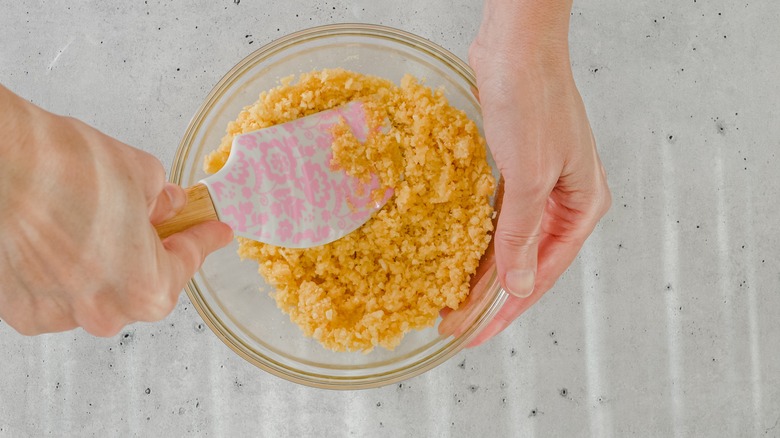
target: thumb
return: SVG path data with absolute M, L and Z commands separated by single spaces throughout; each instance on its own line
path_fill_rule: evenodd
M 536 280 L 538 248 L 541 235 L 541 223 L 550 189 L 543 187 L 533 181 L 537 175 L 533 172 L 522 172 L 531 178 L 514 177 L 516 175 L 507 175 L 495 237 L 495 247 L 498 276 L 505 290 L 516 297 L 525 298 L 532 294 Z
M 172 217 L 186 205 L 187 201 L 187 196 L 185 190 L 176 184 L 166 183 L 160 193 L 155 199 L 151 201 L 149 217 L 151 223 L 156 225 Z

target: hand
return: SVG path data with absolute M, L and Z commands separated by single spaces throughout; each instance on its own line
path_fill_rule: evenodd
M 515 41 L 508 37 L 519 27 L 501 26 L 494 22 L 502 19 L 486 4 L 485 18 L 479 35 L 470 49 L 469 60 L 476 73 L 487 142 L 505 181 L 505 193 L 495 236 L 496 264 L 500 283 L 511 295 L 494 319 L 470 346 L 478 345 L 500 332 L 548 291 L 572 262 L 586 239 L 610 206 L 611 198 L 584 106 L 571 74 L 567 45 L 568 9 L 564 27 L 549 20 L 527 40 L 518 31 Z M 557 1 L 565 8 L 566 1 Z
M 232 241 L 232 232 L 228 226 L 217 222 L 204 223 L 160 241 L 152 225 L 170 217 L 186 203 L 186 197 L 181 187 L 165 183 L 164 169 L 157 158 L 119 142 L 76 120 L 49 114 L 0 87 L 0 174 L 0 318 L 22 334 L 28 335 L 69 330 L 80 326 L 95 336 L 112 336 L 133 321 L 159 321 L 173 310 L 183 286 L 199 267 L 206 255 Z

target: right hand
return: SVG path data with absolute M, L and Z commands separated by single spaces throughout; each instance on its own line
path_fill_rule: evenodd
M 53 115 L 27 102 L 0 86 L 0 181 L 0 318 L 20 333 L 28 335 L 69 330 L 79 327 L 96 336 L 113 336 L 126 325 L 136 321 L 157 321 L 167 316 L 176 305 L 180 291 L 210 253 L 228 244 L 232 238 L 232 229 L 220 222 L 206 222 L 160 241 L 154 225 L 174 215 L 187 201 L 182 188 L 165 182 L 165 173 L 160 160 L 111 138 L 75 119 Z

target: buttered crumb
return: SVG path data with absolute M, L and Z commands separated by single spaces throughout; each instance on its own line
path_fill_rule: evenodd
M 364 102 L 370 128 L 389 125 L 389 129 L 374 129 L 364 144 L 357 141 L 343 125 L 335 127 L 332 164 L 361 179 L 377 173 L 384 187 L 393 187 L 395 196 L 361 228 L 327 245 L 304 249 L 281 248 L 239 237 L 239 256 L 258 261 L 260 274 L 277 290 L 272 294 L 279 308 L 309 336 L 316 338 L 325 348 L 337 351 L 371 351 L 376 345 L 393 350 L 408 331 L 433 326 L 442 307 L 457 308 L 469 293 L 469 282 L 491 238 L 493 209 L 488 201 L 496 185 L 486 158 L 486 148 L 475 124 L 462 112 L 449 105 L 441 90 L 432 91 L 407 74 L 398 86 L 387 80 L 340 69 L 331 69 L 302 74 L 295 83 L 293 77 L 283 79 L 280 86 L 261 94 L 256 104 L 246 107 L 229 127 L 218 149 L 207 156 L 204 169 L 209 173 L 217 172 L 226 162 L 234 136 L 289 121 L 356 100 Z

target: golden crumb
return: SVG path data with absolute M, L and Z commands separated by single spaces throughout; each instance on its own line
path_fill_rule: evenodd
M 239 256 L 258 261 L 260 274 L 277 290 L 272 294 L 278 306 L 308 335 L 318 340 L 324 347 L 337 351 L 371 351 L 376 345 L 393 350 L 408 331 L 433 326 L 442 307 L 456 309 L 469 293 L 469 281 L 491 239 L 493 209 L 488 201 L 496 185 L 486 158 L 485 143 L 476 126 L 463 112 L 449 105 L 442 91 L 429 89 L 407 74 L 398 86 L 387 80 L 340 69 L 331 69 L 302 74 L 297 81 L 288 77 L 277 87 L 261 94 L 257 102 L 245 108 L 234 122 L 228 123 L 227 132 L 218 149 L 207 156 L 204 168 L 209 174 L 218 171 L 227 160 L 234 135 L 286 122 L 356 100 L 364 102 L 370 127 L 384 126 L 389 120 L 389 129 L 374 130 L 364 144 L 357 141 L 343 124 L 334 128 L 333 165 L 360 179 L 376 173 L 385 187 L 393 187 L 395 196 L 362 227 L 331 244 L 305 249 L 283 248 L 240 238 Z

